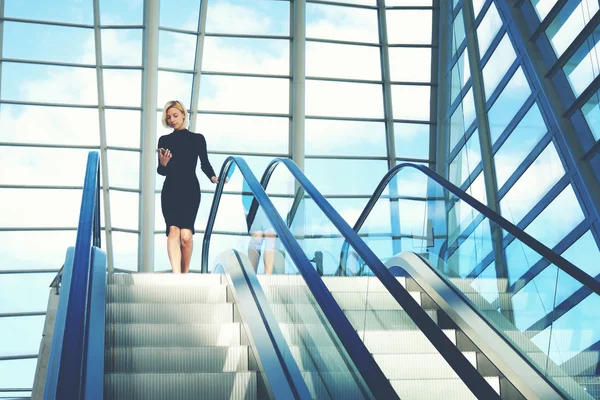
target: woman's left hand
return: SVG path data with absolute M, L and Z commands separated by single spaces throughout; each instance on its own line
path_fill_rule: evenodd
M 212 182 L 216 184 L 219 182 L 218 178 L 216 176 L 212 176 L 211 179 Z

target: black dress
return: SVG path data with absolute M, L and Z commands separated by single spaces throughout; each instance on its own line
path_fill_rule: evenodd
M 190 229 L 194 235 L 194 225 L 200 202 L 200 186 L 196 174 L 197 161 L 200 157 L 202 170 L 210 180 L 215 173 L 208 159 L 206 141 L 203 135 L 191 132 L 186 129 L 174 131 L 170 134 L 159 137 L 158 147 L 170 150 L 172 157 L 166 166 L 162 166 L 160 162 L 160 156 L 157 170 L 158 174 L 166 176 L 161 193 L 161 206 L 166 225 L 166 235 L 168 236 L 170 226 L 175 226 L 181 229 Z

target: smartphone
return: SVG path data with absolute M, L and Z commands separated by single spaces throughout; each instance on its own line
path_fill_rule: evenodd
M 166 150 L 164 148 L 161 148 L 157 149 L 160 154 L 163 155 L 164 155 L 164 154 Z

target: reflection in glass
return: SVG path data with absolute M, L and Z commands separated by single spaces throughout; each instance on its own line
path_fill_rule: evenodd
M 451 75 L 451 93 L 450 104 L 453 104 L 456 98 L 464 87 L 466 83 L 470 78 L 470 69 L 468 55 L 468 51 L 463 51 L 463 52 L 455 64 L 452 68 Z
M 549 27 L 546 32 L 558 58 L 560 57 L 599 9 L 599 5 L 598 1 L 592 0 L 581 0 L 577 6 L 573 7 L 576 2 L 573 1 L 569 2 L 569 6 L 563 7 L 561 11 Z
M 450 121 L 450 136 L 449 149 L 451 153 L 453 150 L 475 119 L 475 108 L 472 87 L 466 94 L 462 101 L 455 110 Z
M 534 8 L 537 14 L 540 21 L 543 21 L 557 2 L 557 0 L 538 0 L 533 2 Z
M 565 173 L 562 163 L 558 155 L 554 143 L 550 143 L 545 149 L 528 168 L 519 179 L 500 201 L 501 214 L 514 224 L 518 224 L 523 217 L 528 213 Z
M 576 97 L 579 97 L 588 86 L 600 73 L 600 59 L 599 55 L 600 47 L 600 27 L 597 27 L 595 32 L 591 34 L 587 40 L 579 48 L 563 68 L 566 75 Z
M 493 145 L 514 117 L 531 94 L 531 89 L 523 72 L 522 67 L 519 67 L 502 92 L 496 99 L 488 113 L 491 142 Z
M 466 37 L 465 32 L 463 15 L 462 8 L 453 21 L 452 26 L 452 37 L 451 42 L 452 50 L 451 54 L 453 58 L 458 49 L 462 44 Z
M 475 130 L 460 151 L 450 163 L 448 180 L 452 183 L 459 187 L 461 187 L 463 183 L 471 174 L 481 161 L 481 151 L 478 130 Z
M 387 164 L 385 160 L 347 160 L 325 159 L 311 159 L 305 160 L 305 173 L 309 179 L 323 195 L 336 194 L 361 195 L 371 195 L 376 186 L 380 178 L 384 176 L 387 171 Z M 336 179 L 331 179 L 331 177 L 336 177 Z
M 484 83 L 484 88 L 486 96 L 486 100 L 488 100 L 516 58 L 516 54 L 511 43 L 509 36 L 506 34 L 495 49 L 493 54 L 488 60 L 482 72 Z
M 489 47 L 502 25 L 502 21 L 496 7 L 494 2 L 492 2 L 485 15 L 477 28 L 477 34 L 480 58 L 483 58 Z
M 535 102 L 533 105 L 498 150 L 494 156 L 494 161 L 497 184 L 500 189 L 508 179 L 539 142 L 548 131 L 545 123 L 543 119 L 538 105 Z

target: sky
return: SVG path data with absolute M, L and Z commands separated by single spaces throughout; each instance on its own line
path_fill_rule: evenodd
M 384 117 L 378 47 L 306 42 L 306 77 L 354 79 L 362 82 L 306 80 L 306 116 L 364 118 L 368 121 L 306 120 L 306 174 L 324 195 L 349 194 L 358 198 L 330 200 L 348 223 L 353 224 L 387 168 L 385 126 L 378 120 Z M 99 146 L 98 94 L 95 68 L 17 63 L 2 62 L 1 100 L 65 104 L 61 107 L 0 105 L 0 142 L 80 147 L 72 149 L 11 146 L 0 159 L 0 184 L 80 186 L 88 147 Z M 122 109 L 107 109 L 106 120 L 108 151 L 108 178 L 111 189 L 110 202 L 112 226 L 122 231 L 112 232 L 116 267 L 137 269 L 137 234 L 127 231 L 138 230 L 138 206 L 139 166 L 142 44 L 143 0 L 100 1 L 101 25 L 131 25 L 130 29 L 102 29 L 102 64 L 128 68 L 103 70 L 105 104 Z M 203 112 L 192 129 L 205 135 L 211 153 L 267 153 L 245 157 L 259 178 L 271 158 L 289 153 L 289 118 L 289 79 L 210 74 L 202 75 L 198 108 Z M 210 33 L 276 35 L 282 38 L 260 39 L 206 36 L 202 72 L 220 72 L 289 75 L 289 3 L 281 1 L 209 1 L 206 30 Z M 500 203 L 502 214 L 517 224 L 566 174 L 537 103 L 533 103 L 511 135 L 498 146 L 494 159 L 499 188 L 506 193 Z M 391 81 L 412 83 L 392 86 L 393 117 L 411 122 L 395 122 L 396 156 L 428 160 L 431 105 L 430 49 L 390 47 Z M 474 1 L 475 14 L 486 13 L 477 29 L 480 57 L 493 50 L 483 70 L 485 97 L 493 104 L 489 110 L 492 145 L 531 95 L 531 84 L 520 66 L 498 96 L 499 85 L 518 57 L 507 33 L 491 51 L 503 23 L 495 6 L 483 8 L 485 1 Z M 95 65 L 93 29 L 4 21 L 2 58 Z M 72 189 L 0 189 L 0 227 L 76 227 L 81 191 Z M 472 90 L 457 96 L 471 76 L 464 53 L 452 76 L 453 98 L 464 98 L 452 117 L 450 140 L 452 155 L 457 154 L 450 168 L 450 181 L 465 186 L 473 196 L 485 202 L 483 174 L 469 178 L 481 158 L 477 130 L 467 139 L 464 135 L 475 118 Z M 5 269 L 58 269 L 74 236 L 74 231 L 0 232 Z M 376 11 L 308 3 L 306 9 L 306 37 L 377 44 L 378 40 Z M 170 99 L 180 99 L 190 108 L 192 75 L 181 71 L 194 69 L 195 37 L 190 33 L 159 31 L 159 67 L 171 70 L 158 72 L 158 108 Z M 92 0 L 61 0 L 50 5 L 44 0 L 5 0 L 5 17 L 91 25 L 93 20 Z M 1 275 L 0 313 L 45 309 L 49 274 L 30 275 Z M 549 246 L 555 244 L 585 217 L 569 184 L 548 208 L 559 212 L 542 214 L 527 228 Z M 420 10 L 388 10 L 387 17 L 390 44 L 431 44 L 431 12 Z M 42 317 L 22 319 L 0 317 L 0 343 L 14 343 L 18 337 L 27 337 L 10 350 L 0 346 L 0 354 L 36 354 Z M 191 31 L 198 29 L 199 0 L 183 0 L 175 7 L 163 0 L 160 7 L 160 26 Z M 597 1 L 583 0 L 550 40 L 559 56 L 597 10 Z M 598 74 L 597 44 L 588 51 L 582 48 L 568 77 L 575 93 L 580 93 Z M 0 387 L 30 387 L 34 360 L 0 362 Z M 423 235 L 428 209 L 422 201 L 405 202 L 400 223 L 407 234 Z M 232 214 L 217 221 L 216 230 L 243 230 L 243 210 L 236 196 L 228 196 L 220 204 Z M 155 269 L 168 269 L 160 195 L 156 195 Z M 472 236 L 475 251 L 456 253 L 466 267 L 485 256 L 485 233 L 477 231 Z M 389 232 L 389 207 L 380 204 L 365 228 L 371 233 Z M 408 171 L 402 179 L 406 195 L 425 196 L 427 182 L 412 180 Z M 465 227 L 476 217 L 474 211 L 460 203 L 453 209 L 456 226 Z M 293 194 L 294 181 L 282 171 L 269 188 L 278 193 Z M 318 212 L 311 206 L 305 232 L 329 232 Z M 203 230 L 213 195 L 204 192 L 196 227 Z M 572 248 L 585 249 L 599 259 L 598 248 L 587 233 Z M 511 175 L 536 150 L 531 166 L 515 185 Z M 231 237 L 215 235 L 211 258 L 229 245 Z M 564 229 L 549 234 L 543 230 L 544 220 L 560 218 Z M 269 113 L 264 117 L 218 115 L 209 112 Z M 369 156 L 373 160 L 325 159 L 318 156 Z M 197 235 L 193 268 L 199 269 L 201 235 Z M 226 154 L 210 154 L 212 166 L 218 171 Z M 593 271 L 576 250 L 564 254 Z M 543 16 L 554 1 L 539 1 L 535 9 Z M 242 180 L 235 175 L 226 190 L 241 190 Z M 422 1 L 397 0 L 387 5 L 423 5 Z M 26 371 L 7 385 L 8 370 Z M 276 203 L 283 217 L 290 203 L 283 198 Z M 391 251 L 389 243 L 371 241 L 383 253 Z M 210 182 L 199 172 L 202 189 L 212 191 Z M 170 131 L 161 126 L 158 112 L 156 138 Z M 329 241 L 330 253 L 335 254 L 340 241 Z M 314 252 L 316 246 L 307 241 L 306 253 Z M 406 241 L 408 248 L 418 248 L 422 243 Z M 163 177 L 156 176 L 156 189 L 160 189 Z M 240 238 L 236 246 L 244 248 L 246 238 Z M 597 110 L 597 104 L 588 111 L 591 117 Z M 375 1 L 356 1 L 373 6 Z

